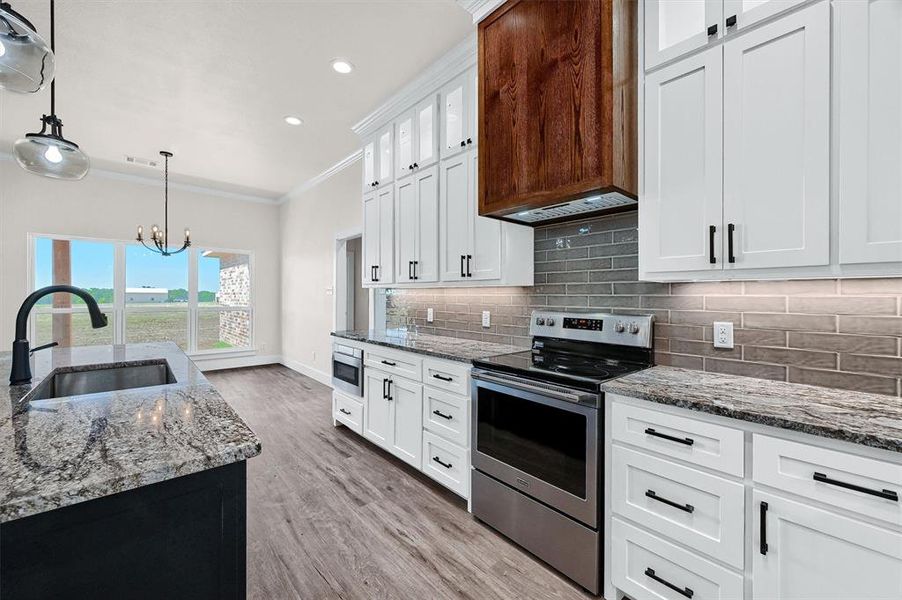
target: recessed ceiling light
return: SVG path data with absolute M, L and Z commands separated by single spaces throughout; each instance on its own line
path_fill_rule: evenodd
M 334 59 L 331 63 L 332 69 L 341 74 L 347 74 L 352 72 L 354 68 L 353 64 L 348 61 L 344 59 Z
M 284 117 L 284 121 L 288 124 L 294 126 L 298 126 L 303 124 L 303 120 L 299 117 L 290 115 Z

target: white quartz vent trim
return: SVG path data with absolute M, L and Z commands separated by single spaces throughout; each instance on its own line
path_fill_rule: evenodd
M 526 223 L 536 223 L 555 219 L 566 218 L 592 212 L 625 206 L 637 205 L 637 200 L 628 197 L 618 192 L 613 192 L 606 194 L 584 198 L 552 206 L 514 213 L 505 216 L 506 219 Z

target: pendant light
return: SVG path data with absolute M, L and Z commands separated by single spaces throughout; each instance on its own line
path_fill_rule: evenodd
M 0 1 L 0 88 L 21 93 L 35 93 L 43 89 L 53 80 L 55 67 L 54 53 L 27 18 L 13 10 L 9 3 Z
M 160 155 L 164 157 L 165 164 L 164 169 L 164 222 L 163 229 L 160 229 L 157 225 L 153 225 L 151 229 L 151 240 L 153 247 L 149 246 L 146 242 L 143 235 L 143 226 L 138 226 L 136 240 L 149 250 L 160 254 L 163 256 L 170 256 L 182 252 L 191 246 L 190 235 L 189 229 L 185 228 L 185 238 L 182 247 L 171 252 L 168 248 L 168 161 L 173 155 L 170 151 L 160 151 Z
M 90 159 L 75 143 L 65 139 L 62 131 L 63 123 L 57 116 L 55 110 L 55 79 L 51 84 L 51 114 L 41 116 L 42 128 L 39 133 L 29 133 L 14 144 L 14 154 L 19 165 L 29 172 L 56 179 L 79 180 L 86 175 L 90 167 Z M 51 10 L 50 23 L 51 49 L 55 49 L 54 8 L 54 0 L 50 1 Z

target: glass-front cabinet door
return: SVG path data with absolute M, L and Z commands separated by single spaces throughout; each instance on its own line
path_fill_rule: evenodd
M 364 145 L 363 152 L 363 181 L 362 185 L 365 193 L 373 190 L 374 186 L 376 171 L 375 162 L 376 158 L 375 147 L 375 141 L 371 140 Z
M 378 134 L 377 139 L 377 147 L 378 157 L 376 162 L 377 166 L 377 186 L 382 186 L 392 181 L 394 176 L 393 149 L 392 137 L 393 129 L 393 125 L 389 124 L 385 129 Z
M 413 172 L 415 159 L 414 157 L 415 149 L 415 115 L 413 111 L 407 111 L 395 121 L 395 152 L 396 164 L 395 177 L 399 179 Z
M 415 168 L 423 169 L 435 163 L 438 156 L 438 125 L 439 121 L 438 100 L 438 94 L 432 94 L 416 106 L 415 112 L 416 136 Z
M 711 41 L 719 39 L 723 34 L 723 0 L 648 0 L 644 3 L 645 17 L 645 69 L 648 70 L 682 55 L 704 46 Z
M 446 158 L 466 149 L 466 141 L 468 133 L 468 85 L 469 81 L 466 72 L 450 82 L 441 91 L 441 136 L 442 140 L 441 151 L 442 158 Z
M 723 10 L 726 32 L 728 34 L 780 13 L 801 4 L 808 0 L 724 0 L 724 6 Z M 861 0 L 861 4 L 867 4 L 867 0 Z

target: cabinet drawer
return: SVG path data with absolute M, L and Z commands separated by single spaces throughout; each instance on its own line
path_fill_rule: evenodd
M 363 403 L 337 392 L 333 392 L 333 418 L 346 426 L 353 431 L 359 434 L 363 434 Z
M 423 360 L 423 383 L 432 386 L 457 394 L 468 396 L 470 392 L 469 387 L 469 378 L 470 366 L 463 364 L 456 364 L 427 358 Z
M 702 421 L 615 402 L 612 407 L 612 438 L 617 440 L 657 452 L 698 465 L 739 477 L 743 476 L 743 431 Z
M 469 398 L 430 388 L 429 386 L 424 386 L 423 419 L 424 428 L 465 448 L 469 446 Z
M 668 600 L 741 600 L 743 596 L 743 581 L 741 576 L 646 532 L 642 531 L 615 518 L 612 522 L 612 580 L 615 587 L 634 598 L 650 598 Z
M 448 488 L 465 498 L 469 497 L 470 475 L 469 454 L 467 450 L 442 438 L 428 431 L 423 431 L 423 472 Z
M 366 349 L 364 362 L 365 366 L 375 368 L 393 375 L 398 375 L 415 381 L 420 383 L 421 377 L 421 371 L 422 359 L 413 354 L 401 352 L 394 352 L 390 350 L 374 349 L 370 347 Z
M 756 434 L 753 438 L 753 478 L 756 482 L 898 525 L 902 523 L 902 465 L 894 464 L 809 445 Z
M 741 569 L 743 565 L 744 489 L 742 485 L 640 452 L 615 445 L 612 457 L 612 510 L 655 531 Z

